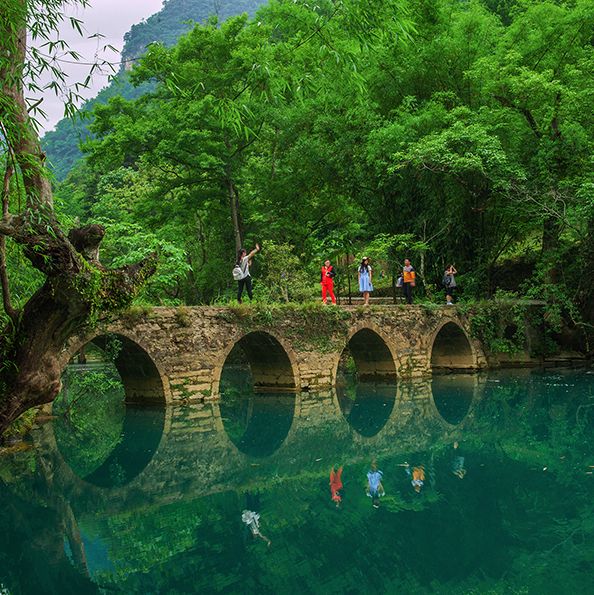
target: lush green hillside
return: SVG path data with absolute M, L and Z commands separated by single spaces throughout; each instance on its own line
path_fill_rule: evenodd
M 122 55 L 123 61 L 132 60 L 142 55 L 150 43 L 157 41 L 172 47 L 180 36 L 189 30 L 192 21 L 205 22 L 210 16 L 214 15 L 223 21 L 230 16 L 246 12 L 252 14 L 266 0 L 165 0 L 162 10 L 135 26 L 124 36 L 125 43 Z M 60 180 L 64 179 L 73 166 L 81 158 L 80 142 L 88 136 L 87 117 L 97 104 L 105 104 L 111 97 L 118 96 L 134 100 L 145 92 L 149 86 L 145 85 L 136 88 L 131 84 L 126 70 L 122 69 L 109 86 L 100 91 L 97 97 L 85 103 L 81 111 L 81 120 L 62 119 L 54 130 L 45 134 L 42 142 L 55 175 Z
M 180 35 L 188 31 L 191 25 L 191 21 L 204 22 L 212 15 L 218 16 L 219 20 L 224 20 L 231 16 L 244 13 L 252 14 L 266 0 L 164 0 L 163 7 L 160 11 L 139 24 L 134 25 L 124 38 L 125 44 L 122 56 L 124 60 L 134 59 L 145 52 L 147 46 L 154 41 L 159 41 L 168 46 L 174 45 Z

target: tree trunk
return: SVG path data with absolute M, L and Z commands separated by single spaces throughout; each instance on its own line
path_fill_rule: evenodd
M 90 268 L 89 279 L 85 274 L 62 275 L 48 279 L 44 285 L 26 304 L 15 330 L 7 328 L 0 340 L 0 354 L 5 365 L 0 368 L 0 436 L 17 417 L 30 408 L 53 401 L 61 390 L 61 376 L 64 365 L 64 348 L 71 337 L 88 330 L 90 324 L 98 320 L 100 313 L 125 306 L 129 303 L 146 277 L 154 272 L 156 259 L 153 255 L 141 263 L 116 271 L 102 271 Z
M 71 337 L 84 331 L 108 313 L 128 305 L 142 284 L 155 270 L 156 258 L 153 254 L 138 264 L 111 271 L 104 268 L 99 261 L 99 247 L 104 235 L 104 228 L 96 224 L 73 230 L 66 236 L 55 217 L 51 186 L 39 140 L 29 116 L 24 94 L 23 76 L 26 51 L 28 1 L 16 0 L 7 6 L 0 22 L 0 119 L 8 150 L 4 156 L 12 162 L 13 174 L 19 181 L 19 191 L 24 196 L 25 208 L 17 216 L 8 212 L 9 200 L 3 195 L 0 235 L 9 237 L 23 247 L 24 253 L 34 266 L 47 277 L 44 284 L 0 335 L 0 436 L 19 415 L 32 407 L 52 401 L 60 390 L 64 348 Z
M 236 252 L 239 252 L 243 245 L 242 238 L 240 220 L 239 198 L 236 187 L 230 179 L 228 181 L 228 187 L 230 207 L 234 232 Z
M 548 272 L 549 277 L 548 281 L 553 284 L 559 283 L 559 267 L 557 262 L 559 245 L 560 229 L 560 223 L 558 218 L 551 216 L 547 216 L 543 222 L 542 245 L 542 257 L 549 263 Z

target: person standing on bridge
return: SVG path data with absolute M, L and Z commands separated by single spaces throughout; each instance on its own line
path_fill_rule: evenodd
M 372 268 L 369 263 L 369 258 L 365 256 L 362 260 L 358 270 L 359 289 L 364 298 L 364 305 L 368 307 L 370 294 L 374 289 L 372 283 Z
M 237 261 L 233 270 L 233 276 L 238 282 L 237 302 L 242 303 L 242 298 L 244 287 L 247 291 L 248 296 L 251 302 L 253 297 L 252 286 L 252 281 L 249 269 L 252 260 L 256 253 L 260 251 L 260 247 L 257 243 L 255 247 L 248 255 L 248 252 L 243 248 L 238 251 Z
M 414 268 L 411 264 L 410 260 L 407 257 L 404 261 L 404 266 L 402 270 L 402 275 L 403 281 L 402 283 L 404 296 L 408 305 L 413 303 L 413 289 L 416 284 L 416 273 Z
M 453 297 L 455 293 L 456 285 L 455 275 L 457 274 L 457 270 L 452 263 L 444 272 L 443 283 L 445 289 L 446 299 L 446 305 L 453 305 Z
M 334 282 L 334 277 L 337 276 L 333 266 L 331 265 L 330 260 L 326 260 L 324 264 L 321 269 L 321 281 L 320 279 L 322 294 L 322 301 L 325 305 L 327 302 L 327 295 L 329 295 L 333 304 L 336 304 L 336 298 L 333 290 Z

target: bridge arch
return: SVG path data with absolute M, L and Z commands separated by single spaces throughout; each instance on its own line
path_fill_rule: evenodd
M 346 344 L 336 360 L 333 372 L 333 378 L 335 385 L 338 378 L 340 365 L 347 350 L 353 358 L 357 371 L 357 378 L 362 381 L 384 382 L 389 381 L 393 382 L 397 380 L 397 369 L 396 364 L 398 360 L 389 340 L 377 325 L 370 323 L 363 323 L 352 328 L 347 338 Z
M 440 325 L 435 331 L 430 339 L 430 364 L 432 372 L 475 370 L 479 367 L 476 350 L 463 327 L 457 322 L 451 320 L 447 320 Z
M 168 378 L 146 348 L 142 345 L 142 341 L 118 331 L 98 333 L 79 341 L 68 350 L 68 359 L 65 363 L 64 368 L 87 344 L 93 344 L 103 351 L 109 350 L 114 352 L 113 362 L 121 378 L 125 393 L 125 401 L 129 404 L 164 404 L 170 402 L 171 398 Z
M 57 449 L 71 472 L 83 482 L 104 489 L 126 485 L 143 473 L 155 456 L 164 435 L 166 423 L 167 380 L 144 348 L 134 339 L 119 333 L 105 333 L 83 338 L 73 344 L 66 354 L 70 363 L 63 376 L 63 389 L 52 409 L 59 414 L 52 425 Z M 107 357 L 101 361 L 81 362 L 82 350 L 91 344 L 99 348 Z M 105 378 L 88 384 L 85 376 L 91 372 L 104 372 Z M 121 387 L 112 383 L 116 376 L 116 370 L 121 380 Z M 76 420 L 84 420 L 75 432 Z M 72 363 L 78 354 L 79 364 Z M 75 410 L 71 406 L 80 401 Z
M 253 382 L 253 387 L 256 392 L 293 392 L 299 390 L 301 385 L 297 359 L 292 349 L 283 339 L 268 331 L 256 330 L 244 334 L 232 342 L 217 359 L 218 362 L 213 373 L 212 392 L 215 396 L 220 394 L 221 380 L 225 366 L 228 362 L 239 359 L 246 361 L 249 365 Z

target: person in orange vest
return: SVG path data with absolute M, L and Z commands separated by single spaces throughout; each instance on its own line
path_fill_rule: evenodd
M 416 284 L 416 273 L 414 267 L 413 268 L 410 261 L 407 257 L 404 261 L 404 266 L 402 270 L 402 280 L 403 292 L 407 303 L 412 305 L 413 301 L 413 289 Z
M 321 269 L 321 281 L 320 281 L 322 288 L 322 300 L 325 305 L 327 302 L 327 295 L 329 295 L 333 304 L 336 304 L 336 298 L 333 289 L 335 273 L 334 269 L 329 260 L 326 260 L 324 264 Z
M 340 491 L 343 487 L 341 476 L 342 474 L 343 468 L 341 465 L 336 471 L 333 466 L 330 472 L 330 483 L 329 481 L 331 496 L 331 500 L 336 503 L 336 508 L 340 507 L 340 505 L 342 498 Z
M 407 462 L 405 465 L 405 470 L 407 474 L 411 479 L 411 484 L 416 492 L 420 493 L 425 481 L 425 474 L 424 465 L 414 466 L 411 471 L 410 465 Z

